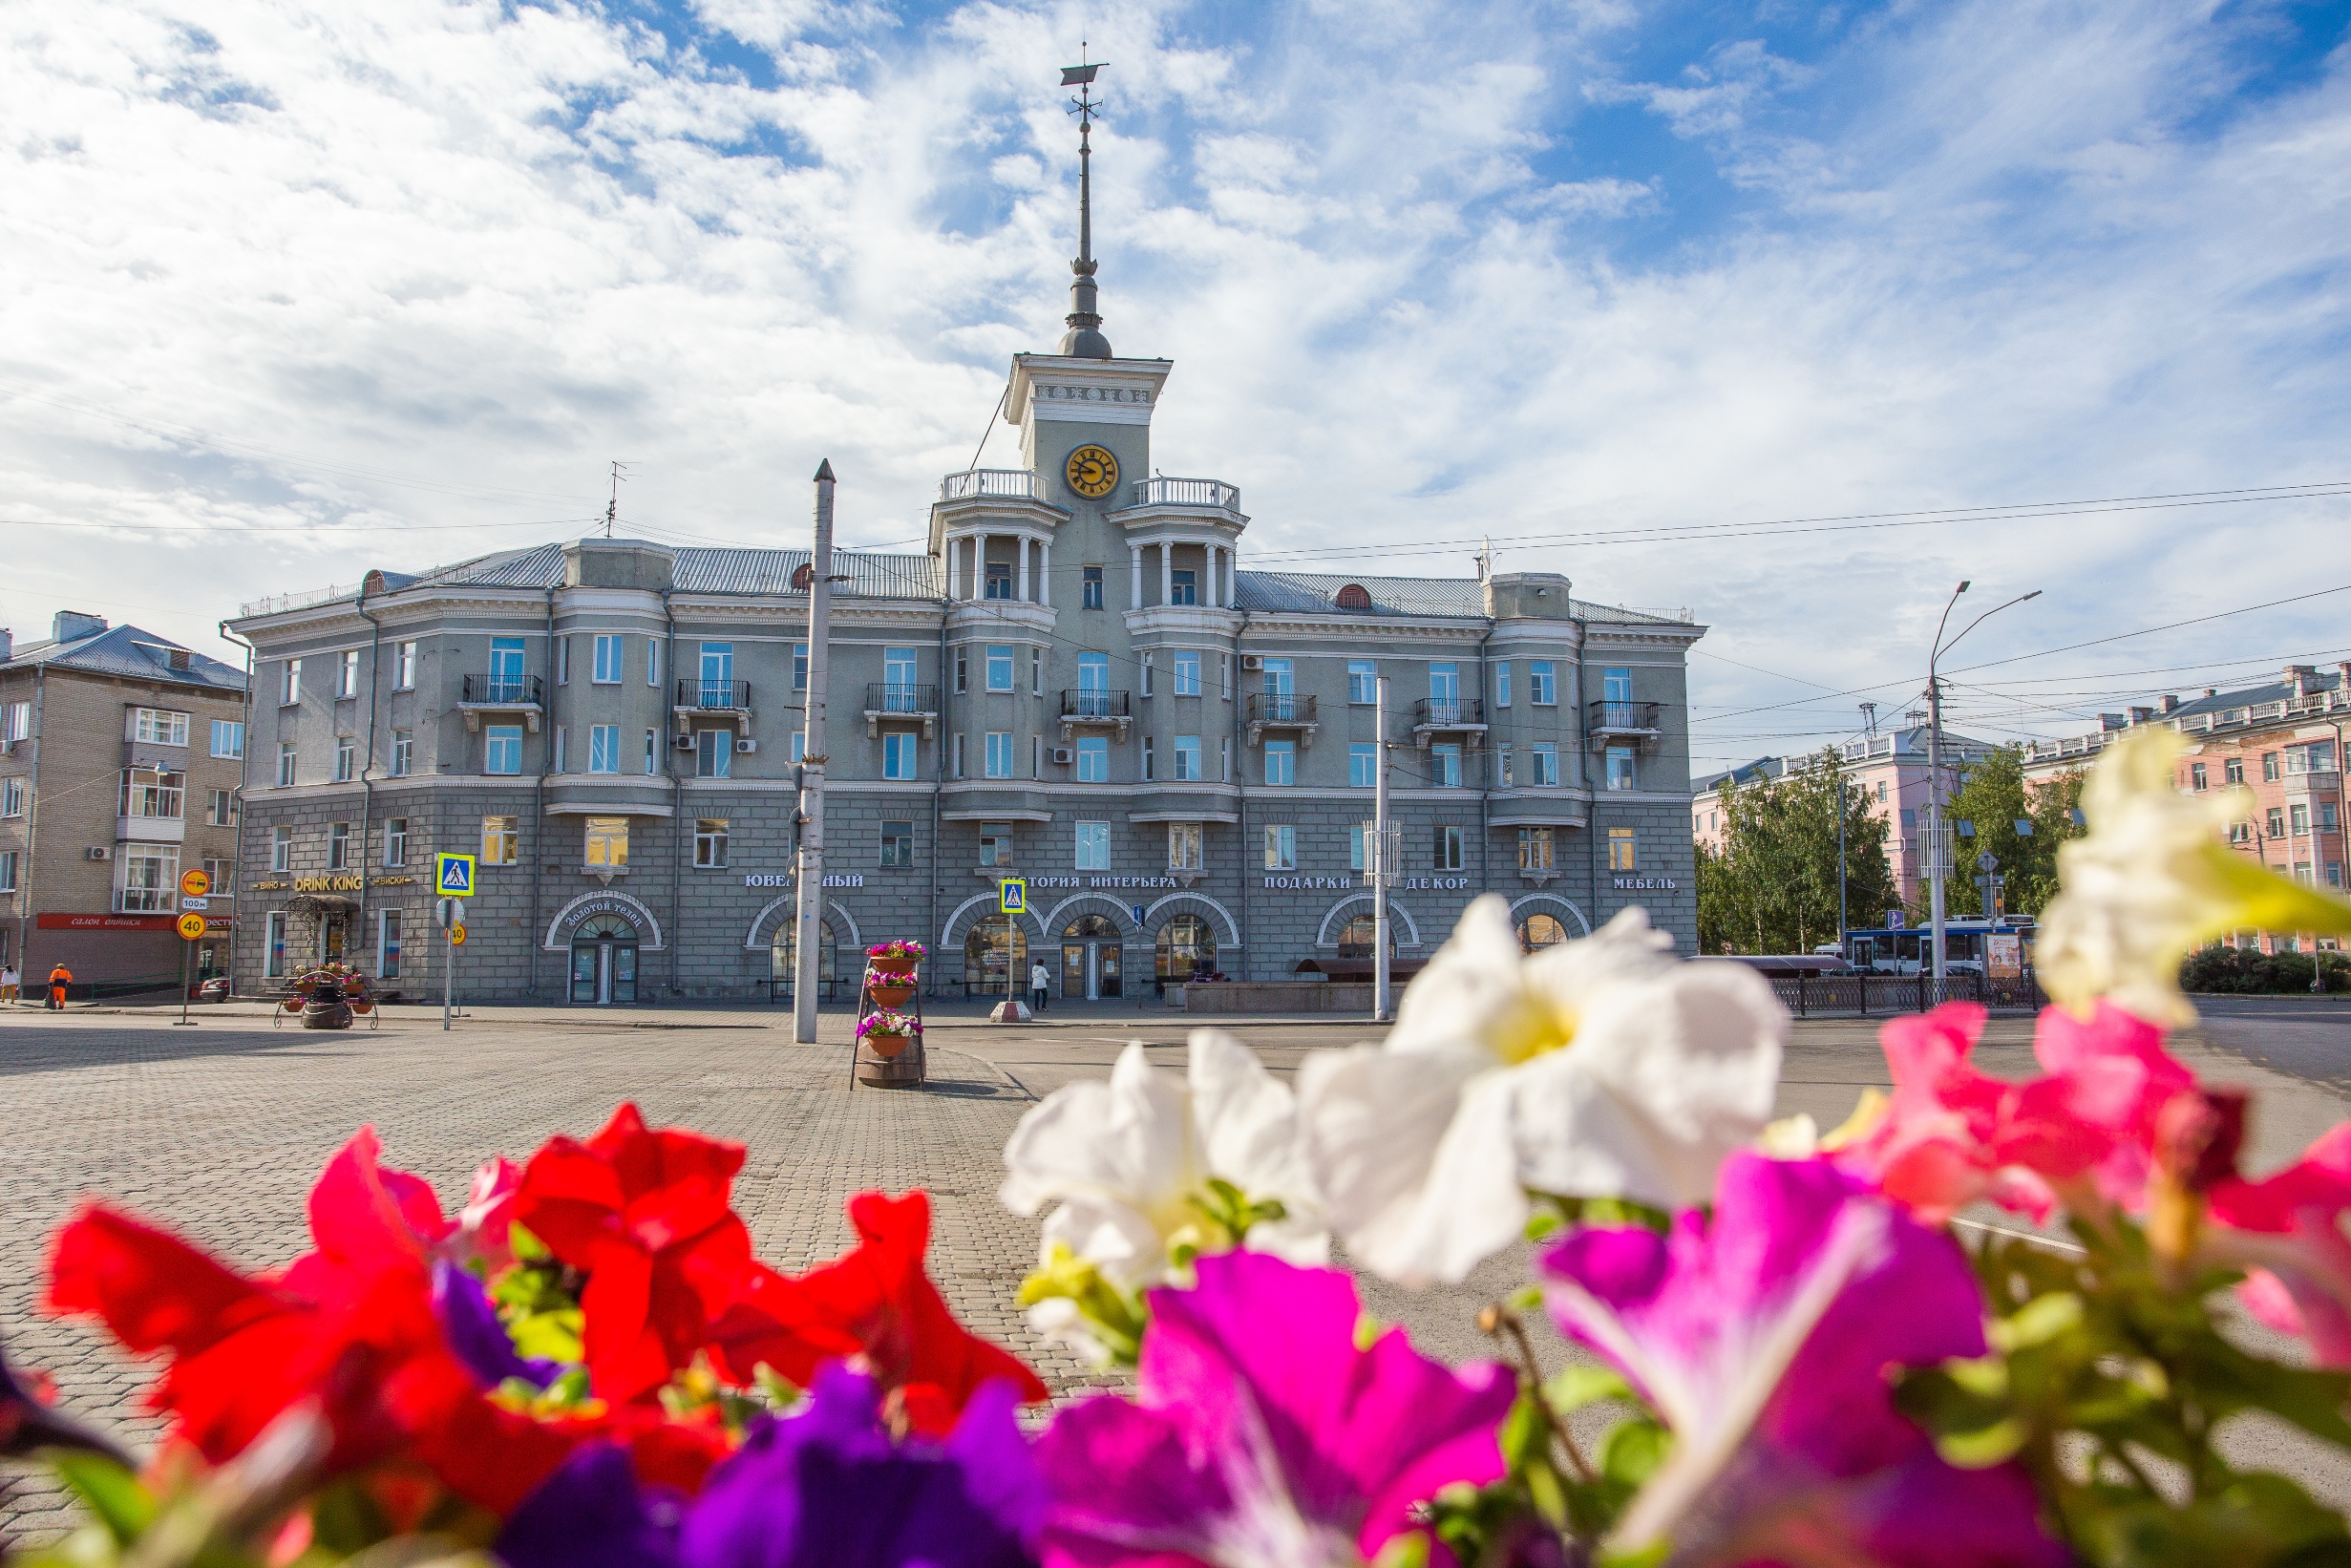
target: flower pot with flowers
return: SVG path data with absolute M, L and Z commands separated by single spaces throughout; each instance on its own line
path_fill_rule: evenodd
M 920 942 L 908 939 L 895 939 L 867 948 L 868 971 L 884 976 L 911 976 L 928 950 Z
M 858 1039 L 879 1057 L 886 1060 L 898 1057 L 921 1032 L 921 1022 L 910 1016 L 886 1007 L 869 1014 L 858 1024 Z
M 876 1007 L 888 1010 L 902 1009 L 914 997 L 917 987 L 913 975 L 890 974 L 869 968 L 864 981 L 866 993 Z
M 354 1014 L 354 1001 L 366 998 L 366 978 L 348 965 L 333 961 L 312 966 L 290 982 L 293 994 L 286 1001 L 287 1011 L 300 1010 L 304 1028 L 332 1029 L 350 1028 Z

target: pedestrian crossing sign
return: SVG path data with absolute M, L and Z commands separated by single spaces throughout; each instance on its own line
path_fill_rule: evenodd
M 475 856 L 441 852 L 436 858 L 436 894 L 447 897 L 471 898 L 474 892 Z
M 1000 883 L 1000 911 L 1006 914 L 1020 914 L 1026 912 L 1026 896 L 1027 886 L 1025 879 L 1004 879 Z

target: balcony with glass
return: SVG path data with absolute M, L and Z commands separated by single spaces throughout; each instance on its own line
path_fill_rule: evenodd
M 116 835 L 116 843 L 142 842 L 179 844 L 185 840 L 185 774 L 180 772 L 159 769 L 131 768 L 123 771 Z

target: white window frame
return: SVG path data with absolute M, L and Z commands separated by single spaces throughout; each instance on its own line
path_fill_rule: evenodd
M 402 950 L 401 911 L 394 908 L 378 909 L 375 960 L 377 979 L 384 980 L 400 978 Z
M 355 777 L 356 752 L 355 736 L 337 736 L 336 740 L 334 773 L 334 782 L 349 782 Z
M 336 694 L 340 699 L 356 697 L 359 656 L 357 649 L 347 649 L 338 656 L 336 686 Z
M 25 815 L 26 789 L 24 778 L 14 776 L 0 780 L 0 817 L 15 817 Z
M 1349 788 L 1376 789 L 1379 762 L 1379 742 L 1349 742 Z M 1359 769 L 1358 764 L 1367 765 Z
M 265 933 L 264 978 L 282 978 L 286 976 L 287 964 L 287 916 L 283 912 L 270 912 L 265 917 Z
M 405 866 L 409 817 L 400 816 L 386 818 L 382 864 L 385 868 L 397 868 Z
M 730 818 L 698 818 L 696 822 L 693 864 L 698 869 L 726 869 L 728 862 L 728 843 L 730 836 Z
M 1556 743 L 1536 742 L 1532 748 L 1535 774 L 1532 783 L 1537 787 L 1557 787 L 1560 782 L 1558 760 L 1558 749 Z
M 1076 779 L 1079 783 L 1110 783 L 1110 745 L 1108 736 L 1077 736 L 1075 752 Z
M 392 733 L 391 763 L 391 777 L 408 777 L 413 770 L 414 738 L 413 730 L 395 730 Z
M 1204 829 L 1201 823 L 1169 822 L 1169 869 L 1178 871 L 1198 871 L 1204 869 Z
M 882 733 L 882 777 L 887 780 L 914 780 L 920 777 L 919 756 L 920 743 L 919 732 L 909 730 L 889 730 Z
M 291 787 L 296 783 L 298 773 L 298 754 L 293 743 L 280 743 L 276 781 L 278 787 Z
M 1003 779 L 1014 776 L 1013 734 L 1008 731 L 985 731 L 984 757 L 984 776 L 992 779 Z
M 290 706 L 298 704 L 301 698 L 301 676 L 303 661 L 298 657 L 285 660 L 282 669 L 281 706 Z
M 291 852 L 293 837 L 293 828 L 289 825 L 279 825 L 272 828 L 270 870 L 274 874 L 285 874 L 290 872 Z
M 523 727 L 519 725 L 484 726 L 484 776 L 519 776 L 522 771 L 521 761 Z M 514 765 L 511 769 L 499 769 L 494 766 L 495 749 L 508 739 L 512 742 Z
M 985 689 L 991 693 L 1010 693 L 1014 691 L 1015 650 L 1013 645 L 985 645 L 984 653 Z M 1000 667 L 1003 679 L 999 685 L 998 677 Z
M 190 714 L 181 711 L 140 707 L 133 710 L 133 740 L 139 743 L 185 747 L 188 742 Z
M 1074 824 L 1073 869 L 1080 871 L 1106 872 L 1111 869 L 1111 824 L 1107 821 L 1079 820 Z
M 395 647 L 394 690 L 411 690 L 414 689 L 418 643 L 413 640 L 396 643 Z
M 1263 869 L 1271 873 L 1296 870 L 1296 827 L 1291 824 L 1266 824 L 1263 831 Z
M 1511 677 L 1511 666 L 1509 661 L 1498 661 L 1493 664 L 1495 707 L 1505 709 L 1512 707 Z
M 1177 735 L 1173 738 L 1172 755 L 1173 761 L 1172 781 L 1201 781 L 1202 755 L 1199 736 L 1194 735 Z
M 588 773 L 595 774 L 618 774 L 620 771 L 620 726 L 616 724 L 591 725 Z
M 1530 702 L 1535 706 L 1557 706 L 1556 665 L 1553 660 L 1530 661 L 1529 671 Z
M 1202 693 L 1200 656 L 1198 650 L 1177 649 L 1172 655 L 1172 695 L 1199 697 Z
M 244 725 L 240 721 L 215 720 L 211 722 L 210 754 L 217 758 L 240 759 L 244 756 Z M 223 750 L 224 740 L 228 749 Z
M 350 824 L 347 821 L 329 822 L 328 834 L 327 869 L 330 871 L 349 870 L 349 855 Z
M 620 685 L 625 678 L 625 646 L 624 634 L 613 633 L 593 634 L 592 652 L 591 685 Z
M 1268 740 L 1264 745 L 1264 783 L 1269 787 L 1296 787 L 1296 742 Z M 1280 756 L 1284 764 L 1280 771 L 1285 776 L 1276 778 L 1275 759 Z
M 0 892 L 14 892 L 17 887 L 18 851 L 14 849 L 0 851 Z

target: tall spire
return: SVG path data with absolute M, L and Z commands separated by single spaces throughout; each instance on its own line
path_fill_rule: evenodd
M 1065 356 L 1108 359 L 1113 357 L 1110 343 L 1100 330 L 1101 317 L 1097 311 L 1096 263 L 1092 256 L 1091 239 L 1091 122 L 1102 107 L 1090 94 L 1101 62 L 1063 68 L 1061 85 L 1080 85 L 1081 95 L 1070 101 L 1081 121 L 1081 198 L 1079 256 L 1072 261 L 1072 309 L 1065 319 L 1069 329 L 1061 341 L 1058 351 Z

